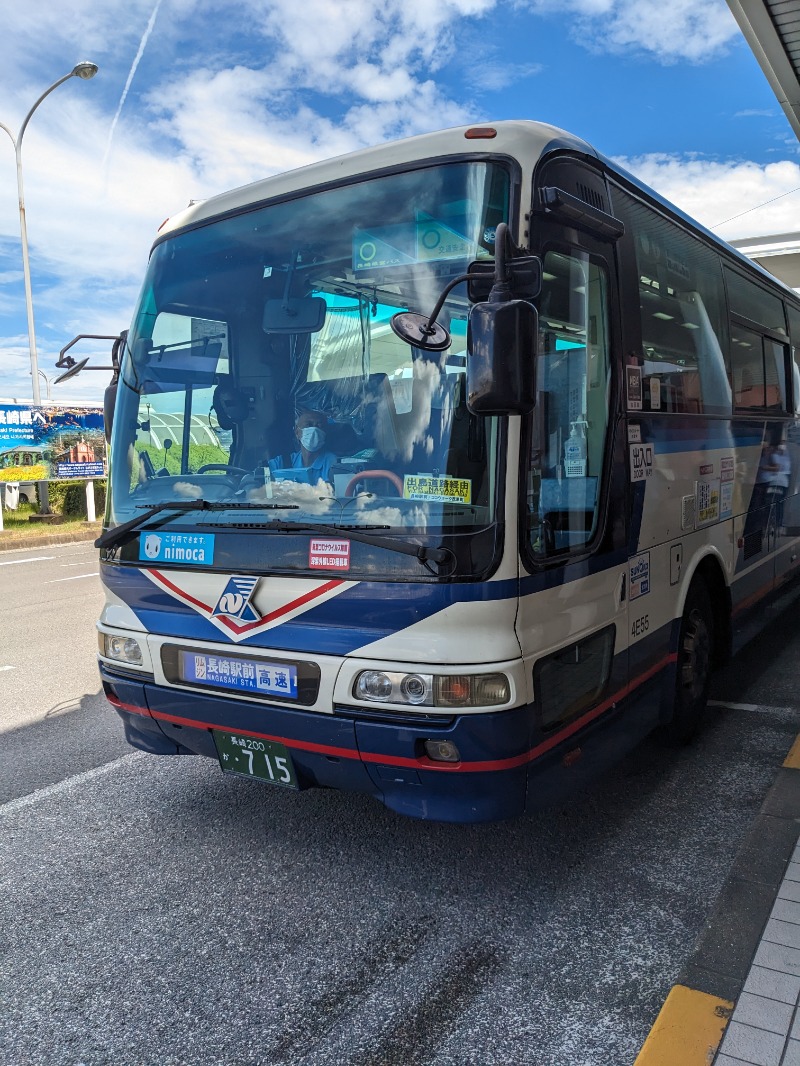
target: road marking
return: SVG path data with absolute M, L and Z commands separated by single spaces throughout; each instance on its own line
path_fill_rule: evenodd
M 738 703 L 724 701 L 708 700 L 708 706 L 713 707 L 718 707 L 749 712 L 764 713 L 797 713 L 797 707 L 785 707 Z
M 794 742 L 782 765 L 787 768 L 794 769 L 800 769 L 800 736 L 798 736 Z
M 13 813 L 28 806 L 33 805 L 41 800 L 68 790 L 71 786 L 85 783 L 133 761 L 138 760 L 144 756 L 144 752 L 135 751 L 103 765 L 73 776 L 49 786 L 44 787 L 24 796 L 0 804 L 0 816 Z
M 17 565 L 23 563 L 29 563 L 39 561 L 51 560 L 55 558 L 54 556 L 46 556 L 42 557 L 33 557 L 26 559 L 13 560 L 0 562 L 0 566 L 5 565 Z
M 721 1041 L 734 1007 L 732 1002 L 680 985 L 675 985 L 671 990 L 635 1062 L 635 1066 L 704 1066 L 712 1061 Z
M 12 665 L 6 665 L 4 666 L 0 666 L 0 672 L 11 670 L 15 669 L 16 667 Z
M 59 579 L 52 579 L 43 583 L 56 583 L 75 580 L 88 577 L 100 576 L 98 571 L 80 575 L 74 575 Z

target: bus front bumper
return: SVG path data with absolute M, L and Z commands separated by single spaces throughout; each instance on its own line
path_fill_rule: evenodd
M 635 699 L 622 701 L 574 736 L 543 735 L 536 727 L 536 704 L 494 713 L 456 715 L 439 723 L 368 719 L 354 707 L 335 707 L 333 715 L 187 691 L 116 675 L 100 663 L 105 694 L 122 719 L 128 743 L 152 754 L 197 754 L 218 759 L 213 730 L 279 743 L 289 750 L 299 788 L 323 787 L 369 794 L 397 813 L 425 820 L 465 823 L 503 820 L 562 801 L 619 759 L 657 723 L 652 696 L 645 702 L 641 690 Z M 458 763 L 435 762 L 425 754 L 425 740 L 451 740 L 461 756 Z
M 299 788 L 324 787 L 370 794 L 398 813 L 417 818 L 453 822 L 479 822 L 506 819 L 520 814 L 525 810 L 532 710 L 528 706 L 499 713 L 455 716 L 434 724 L 366 720 L 355 708 L 336 708 L 332 715 L 184 691 L 116 675 L 101 662 L 100 669 L 106 695 L 124 723 L 126 738 L 132 746 L 153 754 L 198 754 L 217 759 L 213 730 L 277 742 L 289 749 Z M 435 762 L 424 753 L 426 739 L 453 741 L 462 757 L 459 763 Z

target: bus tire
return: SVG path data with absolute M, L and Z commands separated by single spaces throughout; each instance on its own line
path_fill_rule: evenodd
M 677 653 L 674 705 L 672 718 L 659 731 L 669 744 L 685 745 L 694 737 L 701 725 L 706 709 L 714 655 L 714 616 L 706 585 L 701 581 L 692 584 L 686 599 L 680 628 Z

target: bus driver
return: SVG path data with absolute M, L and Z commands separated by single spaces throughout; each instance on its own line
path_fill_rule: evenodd
M 295 421 L 294 434 L 300 446 L 299 450 L 290 454 L 288 464 L 282 454 L 269 459 L 269 467 L 272 472 L 288 468 L 308 470 L 311 483 L 314 484 L 320 480 L 331 482 L 331 466 L 337 462 L 337 455 L 325 448 L 327 419 L 323 412 L 309 410 L 300 410 Z

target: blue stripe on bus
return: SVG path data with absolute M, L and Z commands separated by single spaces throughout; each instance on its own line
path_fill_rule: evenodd
M 729 450 L 750 447 L 760 447 L 764 438 L 765 423 L 755 427 L 751 425 L 736 428 L 727 424 L 723 427 L 715 421 L 704 421 L 699 425 L 673 427 L 653 421 L 642 427 L 644 439 L 654 444 L 658 455 L 696 451 L 704 453 L 714 450 Z
M 309 609 L 297 617 L 238 642 L 240 646 L 266 646 L 283 650 L 302 649 L 320 654 L 348 654 L 364 645 L 392 635 L 457 603 L 494 601 L 516 598 L 519 586 L 517 579 L 463 584 L 423 584 L 360 582 L 331 599 Z M 128 604 L 149 632 L 171 637 L 225 642 L 230 639 L 202 614 L 156 586 L 137 568 L 103 564 L 102 579 L 110 590 Z M 171 578 L 180 583 L 181 572 L 170 571 Z

